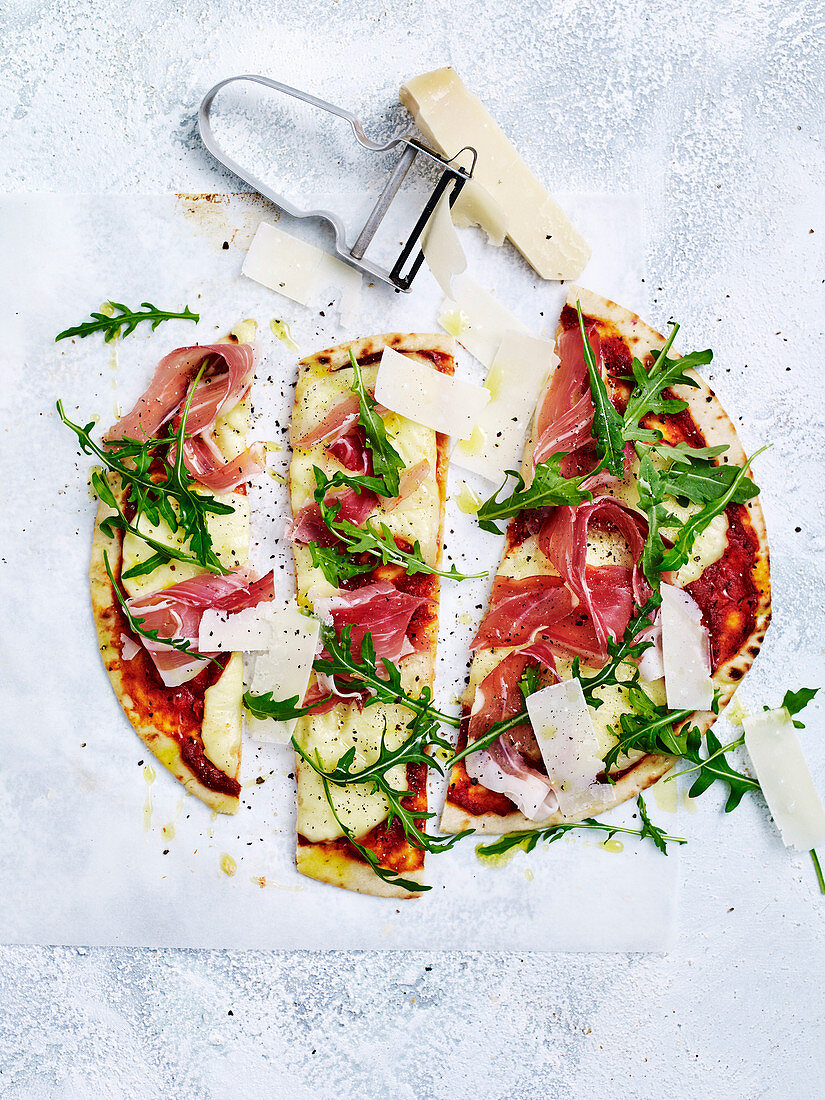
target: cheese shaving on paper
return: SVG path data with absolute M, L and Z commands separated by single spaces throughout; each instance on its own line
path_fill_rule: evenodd
M 708 633 L 702 622 L 701 611 L 689 593 L 675 586 L 662 583 L 661 588 L 661 607 L 662 649 L 667 705 L 672 709 L 709 710 L 713 701 L 713 683 L 711 676 Z
M 272 693 L 274 699 L 285 700 L 297 697 L 300 705 L 306 694 L 317 648 L 320 628 L 319 621 L 300 612 L 296 600 L 292 601 L 276 613 L 273 622 L 273 636 L 269 647 L 255 657 L 249 682 L 250 691 L 257 695 Z M 294 730 L 296 720 L 278 721 L 272 718 L 262 719 L 246 714 L 247 733 L 257 741 L 288 744 Z
M 451 192 L 445 191 L 432 214 L 423 232 L 421 246 L 428 267 L 446 296 L 451 297 L 451 285 L 453 277 L 462 274 L 467 268 L 466 257 L 457 235 L 451 214 L 450 202 Z
M 428 428 L 459 439 L 469 439 L 476 421 L 490 399 L 490 393 L 485 388 L 439 372 L 431 367 L 385 346 L 378 369 L 375 386 L 375 400 L 393 412 Z
M 791 846 L 800 851 L 809 851 L 825 844 L 825 810 L 815 788 L 790 716 L 785 707 L 744 718 L 743 724 L 746 747 L 769 808 L 787 848 Z
M 612 790 L 611 785 L 597 783 L 597 776 L 604 768 L 597 739 L 579 679 L 573 678 L 549 686 L 528 696 L 526 704 L 531 723 L 547 770 L 547 774 L 556 791 L 561 811 L 567 818 L 584 810 L 595 812 L 608 804 Z
M 460 339 L 463 346 L 487 368 L 491 367 L 505 334 L 513 332 L 528 334 L 529 330 L 492 295 L 466 274 L 455 279 L 456 292 L 453 300 L 447 302 L 439 315 L 439 323 L 449 332 L 453 331 L 450 326 L 456 316 L 460 316 L 462 321 Z
M 535 177 L 478 98 L 470 92 L 453 69 L 446 67 L 411 79 L 400 90 L 400 101 L 410 110 L 419 129 L 427 140 L 446 157 L 453 158 L 465 147 L 472 146 L 478 154 L 472 177 L 507 214 L 507 237 L 543 279 L 570 279 L 579 275 L 590 257 L 590 249 L 559 206 Z M 467 217 L 477 219 L 486 227 L 489 217 L 478 203 L 472 206 L 472 196 L 467 202 Z M 492 222 L 489 232 L 492 239 L 498 227 Z M 460 195 L 456 205 L 459 211 L 464 210 Z
M 481 412 L 469 441 L 458 443 L 451 460 L 460 467 L 477 473 L 498 485 L 506 470 L 519 468 L 525 435 L 540 393 L 550 372 L 559 362 L 551 342 L 516 332 L 506 332 L 502 340 L 485 381 L 485 387 L 491 394 L 491 401 Z
M 272 643 L 277 629 L 278 608 L 271 603 L 263 603 L 231 614 L 208 608 L 203 613 L 200 624 L 198 646 L 200 652 L 258 652 L 268 649 Z
M 273 225 L 261 222 L 244 261 L 241 273 L 253 280 L 305 306 L 314 307 L 320 304 L 324 290 L 335 288 L 340 291 L 339 309 L 343 324 L 352 324 L 360 301 L 362 277 L 358 271 L 314 246 L 296 238 Z

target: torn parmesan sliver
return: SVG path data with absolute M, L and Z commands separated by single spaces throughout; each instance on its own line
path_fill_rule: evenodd
M 605 770 L 597 739 L 579 679 L 573 678 L 549 686 L 528 696 L 526 704 L 532 727 L 544 761 L 548 777 L 556 790 L 561 811 L 568 818 L 585 810 L 593 814 L 608 804 L 612 790 L 610 784 L 598 782 L 597 776 Z
M 579 276 L 590 256 L 590 249 L 559 206 L 539 182 L 478 98 L 469 91 L 453 68 L 446 67 L 411 79 L 400 89 L 400 101 L 408 108 L 425 139 L 447 158 L 453 158 L 468 145 L 478 152 L 472 177 L 507 214 L 507 237 L 543 279 L 569 279 Z M 462 208 L 460 195 L 456 207 Z
M 422 251 L 428 267 L 444 293 L 449 298 L 452 294 L 451 285 L 453 277 L 462 274 L 467 268 L 466 257 L 457 235 L 451 214 L 450 203 L 451 192 L 445 191 L 438 203 L 422 234 Z
M 468 439 L 479 416 L 490 399 L 489 391 L 485 388 L 439 372 L 432 367 L 386 347 L 383 351 L 375 382 L 375 400 L 393 412 L 431 429 L 458 439 Z
M 456 279 L 454 285 L 456 289 L 453 300 L 447 302 L 439 315 L 439 323 L 449 332 L 456 336 L 467 350 L 487 368 L 491 367 L 500 346 L 506 334 L 514 332 L 528 334 L 528 329 L 490 293 L 485 290 L 468 275 L 464 274 Z M 451 326 L 452 319 L 457 313 L 461 319 L 460 330 L 456 331 Z
M 746 747 L 769 808 L 787 848 L 791 846 L 800 851 L 808 851 L 825 845 L 825 810 L 815 788 L 789 713 L 785 707 L 744 718 L 743 724 Z
M 121 658 L 125 661 L 130 661 L 140 652 L 141 648 L 134 640 L 124 633 L 121 633 Z
M 273 639 L 268 648 L 255 656 L 248 687 L 251 693 L 257 695 L 271 694 L 274 699 L 283 701 L 296 698 L 301 706 L 306 694 L 318 643 L 320 624 L 318 620 L 303 614 L 298 610 L 297 602 L 293 600 L 275 616 L 273 624 Z M 261 719 L 246 713 L 246 732 L 257 741 L 285 744 L 290 741 L 297 719 L 278 721 L 271 718 Z
M 278 612 L 277 605 L 267 602 L 231 614 L 208 608 L 202 614 L 199 629 L 198 650 L 203 653 L 220 652 L 261 652 L 271 646 L 275 633 L 275 623 Z
M 305 306 L 315 307 L 320 303 L 323 292 L 332 287 L 340 291 L 339 310 L 343 324 L 351 324 L 356 314 L 361 294 L 361 275 L 357 270 L 310 244 L 294 237 L 269 223 L 261 222 L 243 264 L 242 273 L 253 280 Z
M 482 228 L 486 234 L 490 243 L 498 247 L 502 245 L 507 232 L 507 217 L 505 212 L 485 188 L 473 179 L 466 181 L 458 198 L 452 209 L 452 218 L 454 225 L 462 228 L 476 226 Z
M 670 709 L 706 711 L 710 709 L 713 701 L 714 687 L 711 677 L 709 640 L 707 631 L 702 622 L 701 611 L 689 593 L 675 586 L 662 583 L 661 588 L 661 606 L 662 650 L 667 704 Z
M 503 337 L 485 382 L 485 387 L 491 394 L 491 401 L 482 411 L 467 442 L 458 443 L 451 460 L 460 467 L 477 473 L 498 485 L 507 469 L 519 469 L 525 435 L 540 393 L 550 372 L 559 362 L 552 342 L 515 332 L 507 332 Z

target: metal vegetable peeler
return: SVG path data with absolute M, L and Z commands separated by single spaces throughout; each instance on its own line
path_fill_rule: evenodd
M 466 181 L 471 178 L 477 157 L 477 151 L 468 145 L 448 161 L 412 136 L 412 130 L 402 133 L 383 144 L 374 142 L 367 137 L 360 122 L 352 113 L 300 90 L 258 75 L 242 75 L 225 79 L 212 87 L 201 102 L 198 113 L 198 125 L 204 145 L 218 161 L 282 210 L 297 218 L 318 218 L 332 226 L 335 236 L 335 251 L 341 259 L 367 275 L 388 283 L 400 291 L 408 291 L 424 259 L 419 240 L 428 221 L 442 195 L 451 184 L 450 207 L 454 203 Z M 338 215 L 331 211 L 302 209 L 275 192 L 224 152 L 215 139 L 211 126 L 210 113 L 214 99 L 221 89 L 236 81 L 251 81 L 336 115 L 349 123 L 357 140 L 364 148 L 379 153 L 398 148 L 401 154 L 352 247 L 347 244 L 345 227 Z M 412 165 L 420 154 L 441 169 L 441 175 L 393 266 L 389 271 L 369 261 L 365 254 Z M 454 163 L 465 151 L 472 155 L 470 169 L 466 170 Z

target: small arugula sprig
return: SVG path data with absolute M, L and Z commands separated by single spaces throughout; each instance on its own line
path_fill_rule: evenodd
M 211 662 L 220 665 L 220 660 L 209 655 L 200 653 L 192 648 L 191 640 L 185 639 L 176 639 L 159 636 L 159 629 L 147 629 L 142 626 L 146 619 L 134 615 L 122 595 L 109 561 L 108 554 L 104 551 L 104 566 L 116 598 L 123 612 L 131 631 L 137 635 L 176 650 L 197 660 Z
M 251 716 L 260 719 L 273 719 L 277 721 L 288 721 L 302 717 L 313 712 L 318 706 L 330 701 L 334 697 L 330 695 L 308 706 L 301 706 L 299 696 L 294 696 L 285 700 L 275 700 L 271 691 L 260 696 L 247 691 L 243 697 L 244 706 Z
M 121 335 L 125 337 L 131 334 L 141 322 L 151 321 L 152 332 L 164 321 L 172 319 L 184 319 L 199 322 L 199 314 L 192 312 L 187 305 L 182 312 L 174 312 L 162 311 L 149 302 L 142 302 L 140 310 L 134 311 L 120 302 L 110 301 L 104 304 L 109 307 L 113 312 L 92 312 L 91 319 L 61 332 L 55 338 L 55 342 L 76 336 L 82 338 L 88 337 L 96 332 L 103 332 L 105 342 L 112 342 Z
M 374 478 L 348 475 L 338 471 L 331 479 L 318 467 L 314 467 L 316 483 L 315 498 L 326 526 L 345 543 L 350 554 L 368 554 L 384 564 L 390 563 L 402 566 L 409 576 L 420 573 L 434 575 L 455 580 L 473 579 L 487 576 L 487 571 L 470 575 L 460 573 L 454 566 L 445 571 L 429 565 L 423 558 L 420 542 L 416 540 L 410 552 L 399 547 L 387 524 L 382 522 L 377 527 L 368 523 L 359 526 L 346 519 L 339 520 L 340 502 L 333 499 L 329 505 L 324 501 L 329 490 L 341 485 L 357 488 L 370 488 Z M 340 580 L 331 580 L 331 574 L 338 562 L 329 555 L 316 555 L 328 579 L 335 584 L 340 584 Z M 359 566 L 358 572 L 367 572 Z M 342 573 L 347 574 L 346 567 Z
M 611 401 L 604 381 L 601 375 L 586 333 L 580 300 L 577 300 L 576 306 L 585 362 L 588 370 L 594 413 L 592 433 L 596 441 L 596 450 L 603 464 L 614 477 L 622 478 L 624 471 L 624 454 L 623 419 Z
M 647 600 L 632 616 L 625 631 L 621 642 L 607 641 L 607 660 L 600 670 L 589 676 L 582 672 L 579 657 L 574 658 L 572 669 L 572 675 L 580 680 L 584 697 L 588 705 L 597 709 L 604 701 L 594 693 L 601 687 L 610 686 L 623 686 L 626 682 L 618 677 L 619 668 L 625 662 L 637 660 L 653 643 L 648 640 L 637 641 L 638 636 L 651 622 L 654 613 L 661 603 L 661 595 L 654 591 Z
M 435 835 L 424 832 L 418 823 L 436 817 L 436 813 L 412 809 L 404 804 L 404 800 L 414 798 L 414 792 L 405 787 L 395 787 L 387 776 L 391 769 L 411 765 L 422 765 L 444 774 L 438 759 L 426 752 L 430 748 L 450 749 L 450 744 L 438 735 L 438 724 L 425 712 L 420 712 L 413 717 L 407 727 L 408 737 L 394 749 L 389 746 L 386 737 L 386 722 L 376 759 L 358 770 L 353 770 L 356 752 L 354 745 L 347 750 L 332 768 L 325 768 L 318 752 L 312 756 L 305 750 L 296 737 L 292 737 L 292 744 L 300 758 L 324 780 L 324 785 L 331 784 L 342 787 L 358 784 L 369 784 L 373 792 L 383 794 L 389 808 L 388 825 L 397 819 L 401 825 L 407 840 L 414 847 L 436 854 L 449 850 L 464 836 L 473 830 L 451 835 Z
M 94 470 L 91 480 L 92 487 L 104 502 L 117 513 L 103 521 L 101 528 L 108 537 L 113 537 L 115 528 L 135 534 L 156 551 L 154 555 L 125 573 L 124 578 L 144 574 L 166 561 L 175 560 L 197 565 L 211 572 L 222 574 L 228 572 L 214 552 L 206 514 L 226 515 L 235 512 L 232 506 L 216 500 L 214 496 L 196 491 L 183 462 L 183 445 L 186 438 L 186 422 L 197 385 L 208 365 L 206 361 L 197 374 L 182 411 L 179 426 L 163 435 L 141 441 L 128 438 L 104 441 L 103 447 L 91 438 L 94 420 L 82 427 L 72 422 L 66 415 L 60 400 L 55 404 L 61 421 L 74 432 L 84 453 L 98 458 L 104 466 L 117 475 L 127 490 L 127 498 L 135 511 L 134 520 L 130 523 L 102 471 Z M 140 530 L 141 517 L 154 527 L 164 521 L 172 532 L 181 531 L 189 552 L 158 542 Z M 174 447 L 174 461 L 168 457 Z
M 313 664 L 314 671 L 330 677 L 342 676 L 362 682 L 372 694 L 363 704 L 368 707 L 378 702 L 401 705 L 415 714 L 428 716 L 454 728 L 459 726 L 460 720 L 457 716 L 445 714 L 433 706 L 431 690 L 425 685 L 419 696 L 413 697 L 403 688 L 400 669 L 386 657 L 377 658 L 370 633 L 365 633 L 357 657 L 352 650 L 352 626 L 343 627 L 339 636 L 333 628 L 322 623 L 320 634 L 323 650 L 321 656 L 316 658 Z
M 350 556 L 345 552 L 335 547 L 323 547 L 315 543 L 309 543 L 308 547 L 313 567 L 320 568 L 326 580 L 335 587 L 341 587 L 341 581 L 372 572 L 376 566 L 375 559 L 371 556 L 365 561 Z
M 605 832 L 605 843 L 618 834 L 627 835 L 651 839 L 658 849 L 667 856 L 667 843 L 685 844 L 687 839 L 669 835 L 649 819 L 643 798 L 639 794 L 637 803 L 642 823 L 640 830 L 614 825 L 591 818 L 575 823 L 566 823 L 526 832 L 506 834 L 494 842 L 477 846 L 476 851 L 477 855 L 483 858 L 494 858 L 519 847 L 528 852 L 533 851 L 540 841 L 552 843 L 560 839 L 567 833 L 578 830 Z
M 661 441 L 663 435 L 658 428 L 641 428 L 641 420 L 648 415 L 673 415 L 687 408 L 687 402 L 679 398 L 662 396 L 666 388 L 676 385 L 698 388 L 698 381 L 685 372 L 709 364 L 713 357 L 711 350 L 690 353 L 675 359 L 667 359 L 668 354 L 680 326 L 674 322 L 664 347 L 654 354 L 650 367 L 646 369 L 640 360 L 634 357 L 631 366 L 635 385 L 630 394 L 622 420 L 622 436 L 625 441 L 644 441 L 651 444 Z
M 392 445 L 382 418 L 376 410 L 376 401 L 366 392 L 360 367 L 351 348 L 348 354 L 353 371 L 352 391 L 358 396 L 360 405 L 359 422 L 364 429 L 367 445 L 370 449 L 375 477 L 383 482 L 383 490 L 375 490 L 388 497 L 395 497 L 399 494 L 400 476 L 405 467 L 404 461 Z
M 527 487 L 519 472 L 512 470 L 505 471 L 507 475 L 515 479 L 516 485 L 508 497 L 498 500 L 499 495 L 507 488 L 507 477 L 499 489 L 478 509 L 477 518 L 480 528 L 494 534 L 502 533 L 497 523 L 518 514 L 523 510 L 562 505 L 575 506 L 586 500 L 593 500 L 592 493 L 581 488 L 582 484 L 598 470 L 580 477 L 566 478 L 560 473 L 560 465 L 565 454 L 560 452 L 552 455 L 546 460 L 537 464 L 531 484 Z

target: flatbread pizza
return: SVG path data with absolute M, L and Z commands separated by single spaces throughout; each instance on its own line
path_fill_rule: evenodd
M 440 827 L 447 832 L 503 833 L 540 828 L 595 816 L 638 794 L 671 770 L 674 755 L 636 750 L 616 751 L 617 742 L 633 746 L 633 737 L 623 738 L 622 714 L 634 713 L 634 703 L 666 710 L 664 671 L 640 654 L 617 663 L 618 645 L 648 638 L 648 648 L 661 647 L 661 611 L 655 609 L 640 623 L 633 620 L 652 591 L 643 567 L 654 547 L 649 516 L 662 523 L 659 551 L 690 542 L 683 565 L 656 577 L 664 591 L 697 611 L 706 637 L 713 694 L 709 707 L 670 719 L 670 729 L 707 731 L 727 704 L 758 653 L 770 619 L 769 555 L 764 520 L 755 490 L 745 478 L 746 458 L 731 421 L 705 382 L 689 367 L 682 383 L 668 386 L 659 394 L 664 410 L 641 416 L 635 442 L 625 444 L 618 477 L 603 469 L 589 480 L 585 475 L 599 465 L 593 430 L 594 413 L 581 333 L 583 326 L 612 407 L 623 415 L 647 384 L 643 375 L 634 378 L 633 359 L 647 371 L 668 341 L 621 306 L 573 286 L 561 315 L 557 341 L 560 363 L 540 398 L 521 473 L 527 486 L 544 471 L 543 463 L 589 492 L 576 505 L 525 507 L 511 516 L 489 610 L 476 636 L 459 746 L 466 754 L 453 767 Z M 592 773 L 572 783 L 556 748 L 539 745 L 519 691 L 519 677 L 533 668 L 536 687 L 581 674 L 583 684 L 611 664 L 617 681 L 592 689 L 586 705 L 596 742 Z M 643 511 L 643 499 L 650 500 L 650 478 L 671 477 L 674 491 L 657 513 Z M 682 528 L 717 499 L 725 505 L 689 542 Z M 509 718 L 512 726 L 486 749 L 471 753 L 472 743 Z M 733 500 L 722 500 L 736 468 L 740 472 Z M 556 766 L 568 778 L 569 792 L 549 774 Z M 640 690 L 633 698 L 624 683 L 632 681 Z M 718 466 L 731 466 L 729 478 Z

